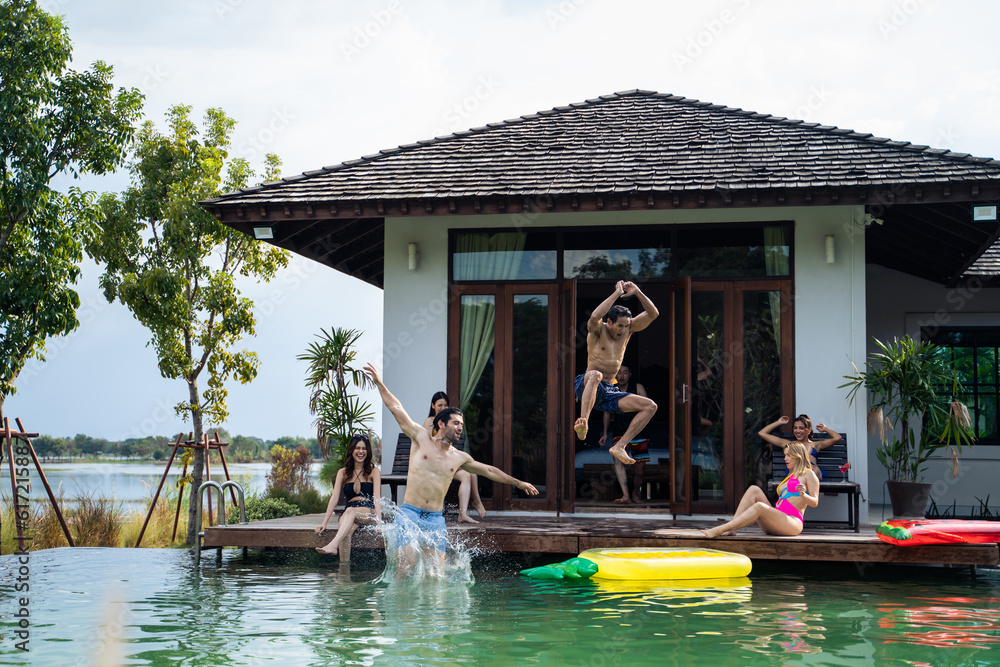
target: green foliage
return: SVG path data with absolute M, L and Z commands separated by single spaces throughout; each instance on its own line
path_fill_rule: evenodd
M 149 121 L 139 131 L 132 165 L 133 185 L 119 196 L 105 195 L 100 202 L 105 218 L 87 251 L 106 266 L 100 282 L 109 301 L 120 300 L 151 333 L 161 376 L 193 383 L 204 369 L 209 371 L 208 386 L 203 396 L 178 403 L 178 411 L 196 413 L 220 424 L 227 417 L 224 382 L 230 378 L 249 383 L 257 374 L 257 358 L 253 352 L 231 350 L 244 335 L 253 335 L 255 326 L 251 300 L 241 297 L 235 283 L 236 274 L 268 281 L 288 261 L 288 253 L 258 242 L 217 222 L 198 202 L 220 194 L 220 185 L 229 191 L 245 187 L 252 174 L 245 160 L 235 159 L 229 163 L 227 180 L 223 184 L 221 173 L 235 122 L 218 109 L 208 109 L 205 120 L 205 139 L 200 143 L 196 126 L 189 118 L 190 106 L 173 106 L 167 114 L 171 134 L 162 136 Z
M 246 518 L 248 522 L 259 521 L 270 519 L 298 516 L 302 514 L 301 510 L 296 506 L 280 498 L 251 496 L 245 501 Z M 234 524 L 240 520 L 238 507 L 231 507 L 227 513 L 227 523 Z
M 341 467 L 340 462 L 328 459 L 322 463 L 318 476 L 318 480 L 321 486 L 332 491 L 337 473 Z
M 279 445 L 275 445 L 270 449 L 271 461 L 271 469 L 266 475 L 268 494 L 273 490 L 284 491 L 292 495 L 310 487 L 309 480 L 311 470 L 312 458 L 307 449 L 301 445 L 293 450 L 285 448 Z
M 258 362 L 255 352 L 234 349 L 242 338 L 255 332 L 253 305 L 236 287 L 236 276 L 268 281 L 288 262 L 288 253 L 259 242 L 218 222 L 198 202 L 245 187 L 254 174 L 245 159 L 227 160 L 234 123 L 220 108 L 209 109 L 205 114 L 203 138 L 189 116 L 190 106 L 176 105 L 166 113 L 170 132 L 162 135 L 150 121 L 144 124 L 138 134 L 131 164 L 132 186 L 118 196 L 106 194 L 99 201 L 104 218 L 86 250 L 106 267 L 100 282 L 108 301 L 121 301 L 151 333 L 151 344 L 156 352 L 161 376 L 184 381 L 189 396 L 176 405 L 177 413 L 191 416 L 195 441 L 203 437 L 203 417 L 219 425 L 227 418 L 225 381 L 234 379 L 246 384 L 256 378 Z M 187 544 L 195 544 L 197 497 L 190 497 Z M 276 156 L 269 155 L 264 180 L 274 180 L 279 163 Z M 195 454 L 193 481 L 200 484 L 203 466 L 203 450 Z M 207 369 L 207 389 L 199 390 L 198 379 Z
M 275 498 L 280 499 L 299 508 L 302 514 L 324 513 L 326 509 L 329 497 L 323 498 L 314 487 L 309 486 L 296 493 L 290 493 L 284 490 L 273 487 L 268 489 L 266 496 L 270 498 Z
M 363 371 L 352 366 L 356 359 L 356 351 L 351 348 L 361 336 L 360 331 L 337 328 L 329 332 L 321 329 L 320 342 L 313 342 L 297 360 L 308 362 L 306 385 L 311 389 L 310 412 L 316 416 L 317 439 L 322 457 L 336 462 L 338 468 L 342 466 L 347 443 L 355 433 L 371 434 L 370 423 L 374 418 L 374 412 L 370 405 L 351 393 L 352 386 L 362 389 L 373 386 L 369 378 Z
M 869 409 L 869 430 L 878 433 L 880 444 L 876 452 L 879 461 L 885 466 L 892 481 L 919 481 L 926 469 L 926 461 L 940 448 L 953 447 L 960 453 L 962 447 L 974 445 L 975 437 L 965 405 L 952 398 L 962 394 L 962 385 L 941 348 L 931 343 L 918 344 L 907 335 L 888 344 L 873 339 L 879 351 L 870 355 L 866 371 L 858 371 L 852 376 L 843 376 L 849 381 L 839 388 L 849 388 L 849 402 L 853 402 L 862 388 L 867 389 Z M 923 425 L 918 438 L 912 425 L 914 421 Z M 895 434 L 895 424 L 900 426 L 899 436 Z
M 79 277 L 83 243 L 98 215 L 93 195 L 71 187 L 67 196 L 48 187 L 57 174 L 105 174 L 118 167 L 133 135 L 133 124 L 141 114 L 142 96 L 137 90 L 113 89 L 111 67 L 97 60 L 87 72 L 68 70 L 73 51 L 63 19 L 43 12 L 36 3 L 23 0 L 0 1 L 0 107 L 4 116 L 0 128 L 0 416 L 5 397 L 15 391 L 15 381 L 29 358 L 44 359 L 44 342 L 48 337 L 68 334 L 78 326 L 79 298 L 73 287 Z

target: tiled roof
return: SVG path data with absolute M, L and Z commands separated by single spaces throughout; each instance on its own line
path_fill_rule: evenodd
M 829 126 L 777 117 L 660 93 L 638 90 L 613 94 L 392 149 L 223 196 L 205 203 L 226 205 L 318 201 L 356 201 L 485 197 L 585 195 L 725 190 L 742 191 L 806 188 L 881 188 L 977 181 L 1000 181 L 1000 161 L 902 142 Z
M 975 263 L 965 271 L 965 276 L 970 276 L 991 277 L 1000 276 L 1000 242 L 998 242 L 984 252 Z

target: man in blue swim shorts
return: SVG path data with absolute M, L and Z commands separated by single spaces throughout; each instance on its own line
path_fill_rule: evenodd
M 423 552 L 428 562 L 434 562 L 439 569 L 439 576 L 443 576 L 445 553 L 448 543 L 443 514 L 444 499 L 456 471 L 462 469 L 498 482 L 512 485 L 530 495 L 538 495 L 538 491 L 531 484 L 516 479 L 494 467 L 477 462 L 467 453 L 452 446 L 460 441 L 464 427 L 464 417 L 458 408 L 446 408 L 435 415 L 431 428 L 436 430 L 436 437 L 419 423 L 413 421 L 381 380 L 373 365 L 367 364 L 364 369 L 379 391 L 383 402 L 396 419 L 403 433 L 411 439 L 411 446 L 404 498 L 396 518 L 401 550 L 397 572 L 399 579 L 407 576 L 414 568 L 418 549 Z
M 599 410 L 616 414 L 625 413 L 637 413 L 626 431 L 610 449 L 611 456 L 625 464 L 636 463 L 625 450 L 625 445 L 635 438 L 655 414 L 657 407 L 656 403 L 647 397 L 620 391 L 607 380 L 615 377 L 622 363 L 626 347 L 631 335 L 648 327 L 658 316 L 658 310 L 633 282 L 619 281 L 614 292 L 593 311 L 587 323 L 588 331 L 587 339 L 588 363 L 587 371 L 576 378 L 574 385 L 577 400 L 581 400 L 581 415 L 573 426 L 579 440 L 586 440 L 590 413 L 595 407 Z M 645 311 L 633 318 L 628 308 L 614 303 L 619 297 L 636 295 Z

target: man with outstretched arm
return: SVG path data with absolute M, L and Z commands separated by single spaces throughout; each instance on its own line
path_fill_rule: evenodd
M 436 566 L 443 569 L 447 538 L 443 513 L 444 499 L 456 471 L 462 469 L 498 482 L 512 485 L 532 496 L 539 494 L 533 485 L 516 479 L 494 467 L 477 462 L 467 453 L 452 446 L 461 439 L 465 419 L 458 408 L 445 408 L 434 417 L 433 426 L 437 428 L 437 436 L 432 436 L 430 431 L 410 418 L 397 399 L 386 387 L 372 364 L 367 364 L 364 369 L 378 389 L 384 403 L 395 418 L 404 434 L 411 438 L 411 446 L 404 497 L 397 513 L 396 523 L 399 528 L 401 550 L 398 575 L 402 577 L 409 573 L 415 564 L 416 550 L 420 546 L 428 558 L 437 551 Z M 420 530 L 407 530 L 413 526 Z
M 655 306 L 633 282 L 618 281 L 614 292 L 595 309 L 588 321 L 587 347 L 588 351 L 587 371 L 575 379 L 575 395 L 581 402 L 581 415 L 573 426 L 579 440 L 586 440 L 590 411 L 595 408 L 601 411 L 615 413 L 637 412 L 628 428 L 611 448 L 609 453 L 624 464 L 636 463 L 625 450 L 625 446 L 645 427 L 657 410 L 657 404 L 647 397 L 620 391 L 609 380 L 615 377 L 622 363 L 627 344 L 633 334 L 646 328 L 659 314 Z M 613 304 L 621 297 L 635 295 L 645 310 L 633 318 L 628 308 Z

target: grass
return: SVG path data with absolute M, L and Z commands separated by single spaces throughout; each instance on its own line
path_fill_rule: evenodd
M 76 546 L 105 547 L 134 547 L 153 497 L 151 492 L 147 501 L 135 509 L 129 509 L 122 503 L 113 499 L 82 494 L 67 502 L 64 495 L 60 495 L 57 499 Z M 185 547 L 184 541 L 187 523 L 187 496 L 181 507 L 176 540 L 171 539 L 178 494 L 175 486 L 162 491 L 144 533 L 141 546 L 149 548 Z M 68 542 L 51 504 L 47 500 L 30 502 L 30 515 L 25 536 L 31 539 L 26 545 L 31 551 L 68 546 Z M 8 554 L 17 551 L 17 536 L 13 504 L 6 500 L 0 510 L 0 553 Z

